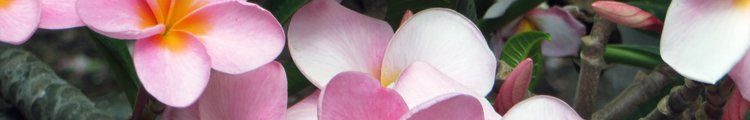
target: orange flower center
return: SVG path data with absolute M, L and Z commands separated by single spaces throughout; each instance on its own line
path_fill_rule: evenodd
M 750 7 L 750 0 L 734 0 L 734 4 L 737 8 L 742 9 L 744 9 Z
M 8 7 L 8 5 L 9 7 L 11 3 L 15 1 L 13 0 L 0 0 L 0 9 L 3 9 Z
M 198 14 L 189 16 L 188 15 L 198 9 L 208 4 L 209 2 L 201 0 L 156 0 L 156 5 L 153 5 L 141 12 L 143 18 L 150 18 L 143 21 L 143 27 L 150 27 L 159 24 L 163 24 L 166 28 L 161 37 L 158 37 L 160 46 L 164 47 L 176 52 L 181 51 L 185 48 L 186 44 L 185 39 L 187 39 L 186 34 L 170 34 L 174 31 L 183 31 L 195 35 L 200 35 L 206 33 L 210 26 L 207 24 L 205 15 Z

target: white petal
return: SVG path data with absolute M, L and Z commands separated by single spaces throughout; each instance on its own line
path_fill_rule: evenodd
M 488 94 L 494 83 L 496 60 L 482 34 L 471 21 L 454 11 L 447 9 L 436 8 L 424 10 L 417 13 L 402 26 L 394 35 L 387 49 L 384 57 L 381 77 L 380 80 L 387 84 L 396 80 L 402 71 L 416 61 L 422 61 L 432 65 L 441 72 L 460 83 L 472 89 L 480 95 L 484 95 Z
M 738 0 L 675 0 L 671 4 L 666 17 L 661 43 L 661 53 L 663 60 L 678 72 L 684 76 L 701 82 L 713 84 L 725 75 L 743 56 L 750 46 L 750 7 L 749 2 L 743 2 L 736 4 Z

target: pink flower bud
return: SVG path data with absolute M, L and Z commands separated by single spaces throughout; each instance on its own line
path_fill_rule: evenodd
M 497 112 L 501 114 L 505 114 L 512 106 L 524 99 L 526 94 L 528 90 L 527 90 L 531 80 L 533 69 L 533 63 L 532 59 L 528 58 L 518 64 L 515 69 L 514 69 L 503 83 L 496 98 L 495 103 L 495 108 Z
M 643 10 L 637 7 L 628 4 L 615 1 L 598 1 L 591 4 L 595 12 L 600 15 L 606 19 L 618 24 L 623 25 L 628 27 L 644 29 L 657 31 L 661 31 L 663 23 L 655 17 L 650 13 Z

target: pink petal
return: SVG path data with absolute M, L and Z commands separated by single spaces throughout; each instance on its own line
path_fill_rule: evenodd
M 211 73 L 211 79 L 206 90 L 199 100 L 202 119 L 211 120 L 276 120 L 283 119 L 287 103 L 287 85 L 286 76 L 283 68 L 279 62 L 271 62 L 255 70 L 236 75 L 228 74 L 216 71 Z
M 161 119 L 164 120 L 200 120 L 200 117 L 199 104 L 196 103 L 185 108 L 183 108 L 167 107 L 164 112 L 164 113 L 161 114 Z
M 41 20 L 39 24 L 39 28 L 52 29 L 61 29 L 75 27 L 83 26 L 84 25 L 77 14 L 75 7 L 77 0 L 41 0 L 42 5 L 42 9 Z
M 531 58 L 527 58 L 517 65 L 515 69 L 511 72 L 506 80 L 504 80 L 502 85 L 495 100 L 495 109 L 499 114 L 504 114 L 514 105 L 524 99 L 524 97 L 528 91 L 528 87 L 532 77 L 533 67 L 533 62 Z
M 740 62 L 740 63 L 736 64 L 729 74 L 733 81 L 735 82 L 736 86 L 742 95 L 742 97 L 746 100 L 750 100 L 750 71 L 750 52 L 746 52 L 745 55 Z
M 724 111 L 722 119 L 725 120 L 744 120 L 748 111 L 748 108 L 750 108 L 750 104 L 747 100 L 742 98 L 743 97 L 739 94 L 743 91 L 737 91 L 739 90 L 735 88 L 732 92 L 730 97 L 727 101 L 727 104 L 724 105 Z
M 427 9 L 417 13 L 410 19 L 394 34 L 384 58 L 381 77 L 381 82 L 386 84 L 391 83 L 399 77 L 403 70 L 416 61 L 422 61 L 432 65 L 447 76 L 472 89 L 480 95 L 487 95 L 493 86 L 495 74 L 496 60 L 482 34 L 471 21 L 455 11 L 448 9 L 436 8 L 434 9 Z
M 614 1 L 598 1 L 591 4 L 595 12 L 605 18 L 615 23 L 629 27 L 647 29 L 655 30 L 660 31 L 662 28 L 663 23 L 650 13 L 643 10 L 639 8 L 625 3 Z
M 141 0 L 78 0 L 76 8 L 79 17 L 88 27 L 97 32 L 113 38 L 124 39 L 140 39 L 149 37 L 160 33 L 165 30 L 165 25 L 157 23 L 156 19 L 146 2 Z
M 474 96 L 480 102 L 483 109 L 485 119 L 492 120 L 500 119 L 501 117 L 494 111 L 492 106 L 488 100 L 484 99 L 484 95 L 480 95 L 469 88 L 441 73 L 429 64 L 422 62 L 416 62 L 407 68 L 406 68 L 398 80 L 395 84 L 394 89 L 403 97 L 409 108 L 414 108 L 418 105 L 430 101 L 436 97 L 451 93 L 460 93 Z
M 535 9 L 528 13 L 530 20 L 534 22 L 542 31 L 550 33 L 552 37 L 552 41 L 545 41 L 542 45 L 542 53 L 546 56 L 558 57 L 569 56 L 577 56 L 578 52 L 581 42 L 581 37 L 586 33 L 586 27 L 582 23 L 577 20 L 569 13 L 561 8 L 557 7 L 554 7 L 546 9 Z
M 676 0 L 671 3 L 666 19 L 660 45 L 661 54 L 664 61 L 682 75 L 688 78 L 702 82 L 712 84 L 716 82 L 729 72 L 736 63 L 738 63 L 750 46 L 750 16 L 749 2 L 738 4 L 736 0 Z
M 479 102 L 475 97 L 469 95 L 461 94 L 447 94 L 443 95 L 421 104 L 410 110 L 402 119 L 409 120 L 484 120 L 484 116 L 483 114 L 482 107 Z
M 18 45 L 22 44 L 31 37 L 37 28 L 40 18 L 41 11 L 41 7 L 39 1 L 35 0 L 4 0 L 0 2 L 0 41 L 11 44 Z
M 504 116 L 504 120 L 546 120 L 550 119 L 563 120 L 583 120 L 574 110 L 563 101 L 557 98 L 551 96 L 543 95 L 538 95 L 520 102 L 511 108 Z
M 324 120 L 394 120 L 399 118 L 407 112 L 408 108 L 399 94 L 394 90 L 382 87 L 373 77 L 366 73 L 350 71 L 351 72 L 343 72 L 335 76 L 321 93 L 318 111 L 319 119 Z
M 210 60 L 204 48 L 197 39 L 186 33 L 175 31 L 163 37 L 159 35 L 144 39 L 138 40 L 135 45 L 133 58 L 136 71 L 145 89 L 158 100 L 167 105 L 175 107 L 185 107 L 196 101 L 201 94 L 208 83 L 210 71 Z M 175 39 L 185 42 L 183 48 L 179 49 L 173 48 L 164 42 Z
M 188 31 L 202 40 L 212 61 L 211 66 L 216 70 L 232 74 L 240 74 L 257 68 L 275 59 L 280 53 L 284 47 L 285 39 L 283 30 L 272 14 L 255 4 L 242 1 L 236 1 L 231 1 L 217 2 L 208 5 L 191 14 L 177 25 L 174 29 Z
M 342 6 L 337 1 L 327 0 L 313 0 L 300 9 L 292 18 L 289 27 L 289 49 L 292 57 L 302 73 L 318 88 L 324 88 L 334 75 L 346 71 L 357 71 L 369 73 L 375 77 L 379 77 L 382 58 L 386 47 L 393 33 L 392 29 L 386 22 L 363 15 Z
M 316 90 L 316 91 L 291 107 L 286 111 L 286 120 L 316 120 L 318 119 L 317 112 L 318 101 L 320 93 L 320 90 Z

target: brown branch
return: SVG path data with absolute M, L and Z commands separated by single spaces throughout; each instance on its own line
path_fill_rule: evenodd
M 39 119 L 46 120 L 50 119 L 73 120 L 89 120 L 93 119 L 100 120 L 114 119 L 109 115 L 96 108 L 92 102 L 78 89 L 70 85 L 64 80 L 58 77 L 51 68 L 28 52 L 20 49 L 16 47 L 0 44 L 0 93 L 5 100 L 17 107 L 22 114 L 28 119 Z
M 683 111 L 687 110 L 690 107 L 695 105 L 698 99 L 700 93 L 704 88 L 704 84 L 695 82 L 691 80 L 686 79 L 684 86 L 678 86 L 672 89 L 671 93 L 660 100 L 658 104 L 656 109 L 655 109 L 646 116 L 640 119 L 643 120 L 655 120 L 678 119 L 686 119 L 684 115 L 683 116 Z
M 706 99 L 701 105 L 701 107 L 696 114 L 696 118 L 703 120 L 709 119 L 714 120 L 721 119 L 723 112 L 723 108 L 731 92 L 734 87 L 734 82 L 730 79 L 724 79 L 720 84 L 716 85 L 708 86 L 705 91 Z
M 599 16 L 596 16 L 594 24 L 590 35 L 582 38 L 584 45 L 584 47 L 580 55 L 581 59 L 581 68 L 579 76 L 578 85 L 575 98 L 574 105 L 575 110 L 582 116 L 586 118 L 590 116 L 592 107 L 600 77 L 602 71 L 606 65 L 603 56 L 605 52 L 604 48 L 614 28 L 615 25 Z
M 591 118 L 593 120 L 607 120 L 625 118 L 631 113 L 637 109 L 639 105 L 647 101 L 651 98 L 657 96 L 660 90 L 664 87 L 668 85 L 677 77 L 677 73 L 671 68 L 665 65 L 659 65 L 653 70 L 647 74 L 640 71 L 636 74 L 635 80 L 630 83 L 620 94 L 601 109 L 595 112 Z

